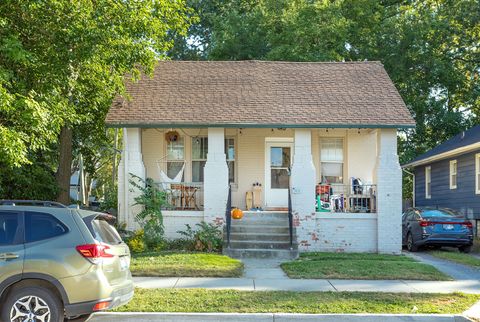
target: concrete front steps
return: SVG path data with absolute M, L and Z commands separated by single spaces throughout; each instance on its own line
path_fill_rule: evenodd
M 298 257 L 298 245 L 297 245 L 294 231 L 294 244 L 290 246 L 290 241 L 288 217 L 288 212 L 280 211 L 245 211 L 242 219 L 238 220 L 232 220 L 230 239 L 230 246 L 227 245 L 226 230 L 224 236 L 224 253 L 229 256 L 235 258 L 266 258 L 293 259 Z

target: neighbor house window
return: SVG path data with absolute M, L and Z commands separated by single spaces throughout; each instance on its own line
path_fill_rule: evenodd
M 344 154 L 344 144 L 342 138 L 321 138 L 320 143 L 320 151 L 321 173 L 322 183 L 343 183 L 343 176 Z
M 228 169 L 229 184 L 235 182 L 235 142 L 233 138 L 226 138 L 225 141 L 225 150 Z
M 207 159 L 208 147 L 208 137 L 193 137 L 192 140 L 192 182 L 204 182 L 204 167 Z
M 167 147 L 167 176 L 170 178 L 175 178 L 182 169 L 185 163 L 185 156 L 184 137 L 178 137 L 177 141 L 172 142 L 168 142 Z
M 427 166 L 426 168 L 425 166 L 425 191 L 426 199 L 430 199 L 431 197 L 431 166 Z
M 456 189 L 457 187 L 457 160 L 454 160 L 450 161 L 450 189 Z
M 480 194 L 480 153 L 479 153 L 475 155 L 475 174 L 476 190 L 476 194 Z

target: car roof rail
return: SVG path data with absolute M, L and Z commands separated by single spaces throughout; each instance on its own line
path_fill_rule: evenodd
M 68 207 L 63 204 L 58 202 L 52 201 L 32 200 L 0 200 L 0 205 L 21 206 L 25 205 L 32 206 L 55 207 L 53 208 L 66 208 Z

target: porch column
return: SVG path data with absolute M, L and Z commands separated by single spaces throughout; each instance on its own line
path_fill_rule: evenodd
M 316 173 L 312 158 L 311 145 L 311 130 L 307 129 L 296 129 L 294 136 L 294 154 L 290 180 L 291 188 L 292 207 L 294 218 L 294 226 L 296 229 L 297 241 L 299 244 L 299 250 L 308 250 L 315 238 L 315 189 Z
M 225 217 L 226 204 L 228 195 L 228 170 L 225 152 L 225 139 L 224 128 L 208 128 L 208 149 L 207 160 L 204 169 L 204 217 L 206 222 L 212 222 L 222 224 Z
M 146 177 L 144 165 L 141 150 L 141 129 L 137 128 L 123 128 L 123 149 L 118 169 L 118 217 L 120 223 L 126 223 L 127 229 L 132 230 L 138 228 L 134 218 L 141 210 L 141 206 L 137 205 L 132 205 L 135 203 L 134 198 L 140 194 L 138 190 L 131 191 L 132 188 L 129 182 L 132 177 L 131 173 L 143 179 Z
M 401 253 L 401 230 L 402 202 L 402 174 L 397 153 L 397 133 L 396 129 L 377 129 L 377 158 L 375 174 L 377 187 L 377 228 L 378 232 L 377 243 L 378 252 L 381 253 L 397 254 Z

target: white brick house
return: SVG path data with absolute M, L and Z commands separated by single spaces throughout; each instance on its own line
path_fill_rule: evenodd
M 242 209 L 258 205 L 261 209 L 247 214 L 251 216 L 270 211 L 283 212 L 287 209 L 289 188 L 291 193 L 296 245 L 300 251 L 333 251 L 399 253 L 401 249 L 401 171 L 397 154 L 397 128 L 414 127 L 414 121 L 382 65 L 377 62 L 335 63 L 298 63 L 247 61 L 241 62 L 172 62 L 159 62 L 153 78 L 144 77 L 140 82 L 127 85 L 130 100 L 116 99 L 107 117 L 107 125 L 123 128 L 124 145 L 119 172 L 119 218 L 131 228 L 135 227 L 134 218 L 139 206 L 132 206 L 134 194 L 129 183 L 129 174 L 152 178 L 168 193 L 171 206 L 164 211 L 166 236 L 174 239 L 186 223 L 193 224 L 202 221 L 224 223 L 229 187 L 231 188 L 232 205 Z M 254 231 L 262 235 L 261 224 L 257 224 Z M 317 192 L 319 203 L 315 204 Z

